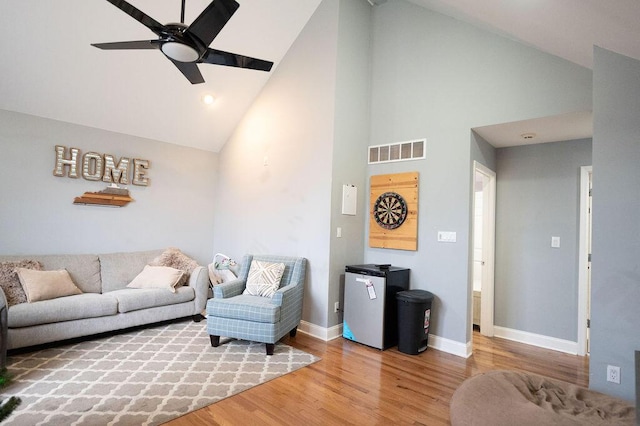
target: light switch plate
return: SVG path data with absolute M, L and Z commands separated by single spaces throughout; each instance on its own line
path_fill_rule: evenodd
M 554 248 L 559 248 L 560 246 L 560 237 L 556 236 L 552 236 L 551 241 L 551 247 Z
M 437 241 L 440 242 L 444 242 L 455 243 L 457 239 L 457 234 L 456 232 L 444 231 L 438 231 L 437 237 Z

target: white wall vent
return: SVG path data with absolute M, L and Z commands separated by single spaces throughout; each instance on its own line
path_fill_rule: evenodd
M 426 144 L 426 139 L 419 140 L 400 142 L 382 145 L 369 146 L 368 164 L 372 164 L 392 162 L 414 160 L 422 159 L 426 158 L 425 148 Z

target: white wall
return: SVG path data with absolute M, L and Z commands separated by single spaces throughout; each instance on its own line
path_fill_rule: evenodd
M 475 183 L 481 188 L 476 187 L 474 194 L 474 204 L 475 208 L 473 214 L 474 225 L 472 228 L 474 233 L 473 238 L 473 291 L 482 291 L 482 273 L 483 267 L 482 263 L 483 255 L 483 249 L 482 245 L 483 241 L 483 195 L 482 184 Z
M 231 138 L 220 153 L 219 184 L 216 197 L 215 234 L 215 249 L 240 260 L 244 253 L 266 253 L 305 257 L 309 260 L 305 292 L 303 320 L 323 327 L 327 326 L 330 238 L 332 168 L 334 131 L 338 20 L 339 0 L 325 0 L 320 5 L 239 125 Z M 267 167 L 263 164 L 267 156 Z
M 469 269 L 471 201 L 472 193 L 470 131 L 473 127 L 591 109 L 591 72 L 587 69 L 404 1 L 389 1 L 373 10 L 373 48 L 371 145 L 427 137 L 426 160 L 373 166 L 368 169 L 368 175 L 410 171 L 420 172 L 418 252 L 366 248 L 365 263 L 388 263 L 411 268 L 411 287 L 432 291 L 435 295 L 432 330 L 435 335 L 461 343 L 468 342 L 470 335 L 469 305 L 472 274 Z M 457 243 L 449 244 L 435 242 L 439 230 L 457 232 Z
M 210 261 L 212 252 L 213 218 L 217 155 L 213 153 L 13 112 L 0 110 L 0 150 L 2 154 L 2 166 L 0 170 L 0 254 L 45 254 L 118 252 L 160 248 L 171 246 L 178 247 L 203 265 Z M 128 185 L 133 201 L 124 207 L 114 208 L 74 205 L 72 200 L 87 191 L 99 191 L 107 187 L 106 183 L 54 176 L 55 156 L 54 145 L 79 148 L 83 153 L 91 151 L 116 157 L 140 158 L 150 161 L 149 186 Z

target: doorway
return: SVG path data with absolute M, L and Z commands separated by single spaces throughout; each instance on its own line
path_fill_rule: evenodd
M 591 255 L 592 227 L 592 202 L 591 191 L 593 178 L 592 173 L 592 166 L 583 166 L 580 170 L 581 175 L 580 182 L 580 221 L 579 254 L 579 268 L 578 275 L 579 283 L 578 306 L 578 355 L 584 356 L 589 354 L 589 340 L 591 293 Z
M 495 226 L 496 176 L 495 172 L 474 160 L 473 172 L 474 180 L 472 233 L 473 231 L 472 290 L 472 326 L 477 327 L 483 336 L 493 337 L 494 332 L 494 278 L 495 256 Z

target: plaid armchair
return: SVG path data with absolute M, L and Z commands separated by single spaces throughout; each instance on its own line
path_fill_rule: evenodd
M 207 330 L 210 336 L 212 346 L 217 347 L 220 343 L 220 336 L 266 343 L 266 355 L 273 355 L 275 343 L 288 333 L 291 337 L 295 336 L 301 318 L 306 266 L 306 258 L 266 255 L 244 255 L 237 279 L 218 285 L 214 287 L 214 297 L 207 302 Z M 279 288 L 272 298 L 242 294 L 245 288 L 249 270 L 252 260 L 284 263 L 285 267 Z

